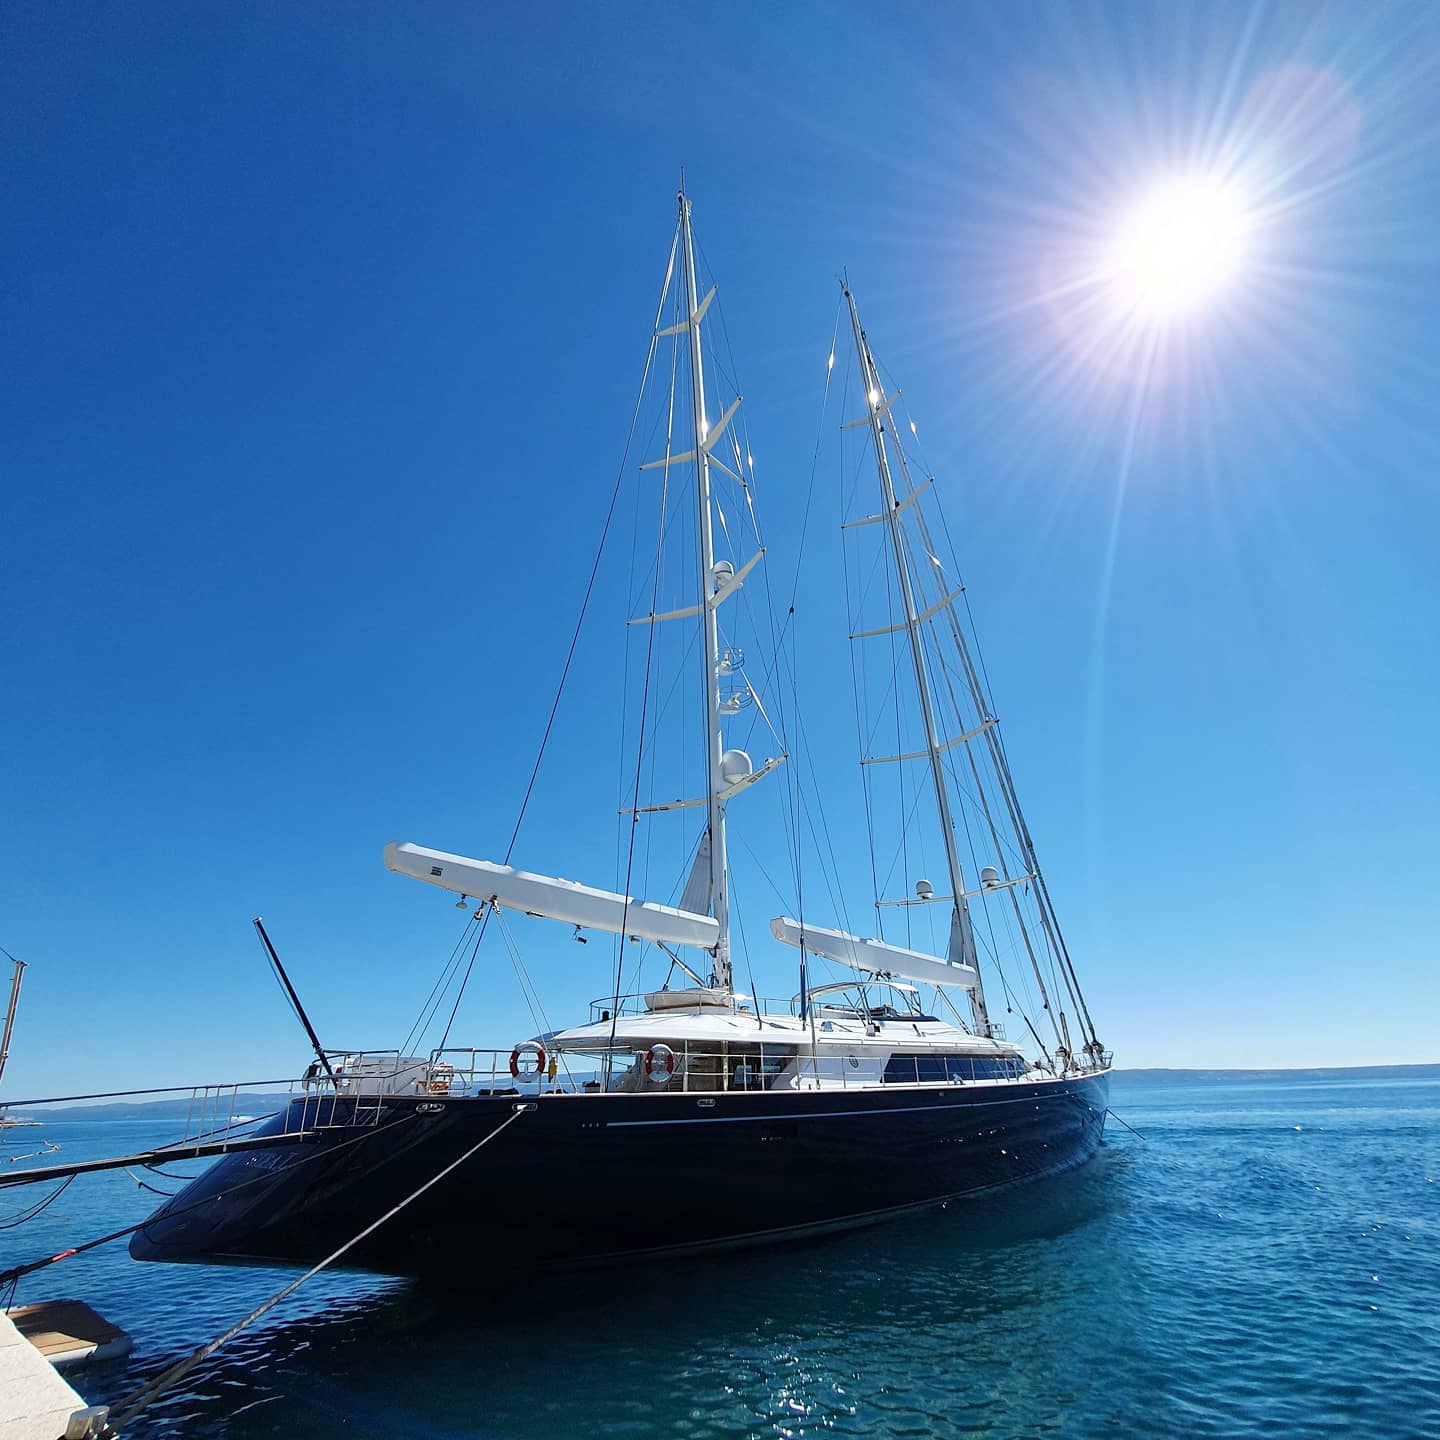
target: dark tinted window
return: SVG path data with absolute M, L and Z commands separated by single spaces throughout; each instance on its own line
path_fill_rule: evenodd
M 895 1054 L 890 1057 L 883 1079 L 887 1083 L 918 1083 L 955 1080 L 983 1080 L 1018 1076 L 1024 1072 L 1023 1062 L 1018 1057 L 982 1057 L 928 1054 Z

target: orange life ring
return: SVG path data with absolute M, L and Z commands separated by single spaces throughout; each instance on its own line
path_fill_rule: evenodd
M 545 1070 L 546 1060 L 546 1053 L 543 1047 L 534 1041 L 518 1044 L 511 1052 L 509 1066 L 512 1078 L 529 1080 L 541 1078 Z M 535 1068 L 533 1073 L 526 1071 L 522 1076 L 521 1061 L 522 1055 L 535 1057 Z
M 646 1076 L 655 1079 L 657 1069 L 663 1072 L 660 1078 L 667 1080 L 673 1075 L 675 1066 L 675 1055 L 671 1048 L 663 1044 L 658 1044 L 648 1049 L 645 1055 L 644 1065 Z

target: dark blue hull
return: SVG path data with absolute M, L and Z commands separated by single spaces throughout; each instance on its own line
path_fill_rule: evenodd
M 570 1268 L 657 1254 L 769 1243 L 882 1221 L 909 1211 L 1065 1172 L 1091 1157 L 1102 1140 L 1110 1077 L 1102 1074 L 1060 1081 L 805 1092 L 666 1093 L 386 1099 L 376 1119 L 372 1100 L 354 1125 L 353 1101 L 297 1101 L 267 1128 L 278 1135 L 321 1119 L 318 1138 L 224 1158 L 158 1211 L 130 1242 L 137 1260 L 309 1264 L 326 1257 L 526 1107 L 504 1131 L 346 1254 L 346 1265 L 473 1286 L 512 1274 Z

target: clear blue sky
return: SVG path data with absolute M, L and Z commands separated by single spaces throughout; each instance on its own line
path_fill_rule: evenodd
M 791 574 L 842 265 L 917 419 L 956 534 L 1022 794 L 1101 1029 L 1123 1064 L 1254 1065 L 1437 1060 L 1440 797 L 1440 450 L 1434 412 L 1440 369 L 1440 13 L 1431 5 L 147 5 L 19 4 L 0 17 L 3 299 L 0 943 L 31 962 L 7 1093 L 291 1074 L 306 1056 L 247 922 L 263 912 L 327 1041 L 396 1045 L 454 942 L 459 917 L 442 895 L 384 872 L 380 847 L 396 838 L 498 859 L 508 838 L 620 456 L 684 164 L 742 376 L 764 516 L 782 575 Z M 1088 336 L 1065 294 L 1065 270 L 1098 226 L 1154 178 L 1219 157 L 1253 184 L 1264 219 L 1244 282 L 1150 365 Z M 614 873 L 615 613 L 596 619 L 515 859 L 530 868 L 610 883 Z M 856 802 L 848 698 L 832 724 L 829 690 L 847 677 L 841 617 L 823 613 L 835 507 L 824 500 L 801 592 L 813 743 L 835 756 L 836 816 Z M 609 950 L 530 923 L 521 940 L 555 1021 L 609 986 Z M 502 948 L 486 948 L 455 1035 L 505 1047 L 532 1029 Z

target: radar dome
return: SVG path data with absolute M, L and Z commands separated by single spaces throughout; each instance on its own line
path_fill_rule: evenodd
M 734 749 L 723 752 L 720 762 L 720 775 L 727 785 L 733 785 L 750 776 L 753 771 L 753 767 L 750 756 L 743 750 Z

